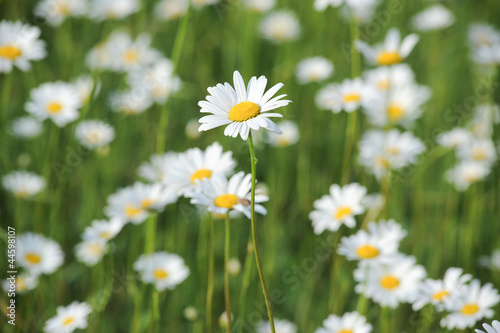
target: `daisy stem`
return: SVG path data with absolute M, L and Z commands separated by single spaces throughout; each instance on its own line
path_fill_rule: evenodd
M 156 213 L 150 215 L 149 220 L 147 224 L 146 236 L 145 240 L 144 251 L 145 254 L 153 253 L 155 249 L 155 244 L 156 228 L 158 216 L 158 214 Z
M 159 294 L 157 290 L 153 290 L 152 301 L 152 307 L 153 317 L 152 328 L 152 332 L 160 332 L 160 325 L 159 304 Z
M 209 213 L 208 224 L 209 222 L 209 234 L 208 257 L 208 273 L 207 282 L 206 307 L 206 328 L 208 333 L 212 332 L 212 307 L 213 291 L 214 269 L 214 255 L 215 257 L 214 250 L 214 225 L 213 218 L 211 213 Z
M 2 110 L 1 114 L 0 123 L 1 128 L 4 128 L 3 124 L 5 119 L 9 118 L 8 117 L 8 108 L 10 97 L 11 88 L 12 88 L 13 73 L 6 73 L 4 76 L 2 84 L 2 91 L 0 99 L 0 110 Z M 5 167 L 7 168 L 7 164 Z
M 231 333 L 231 321 L 230 298 L 229 280 L 228 263 L 229 257 L 230 235 L 230 228 L 229 211 L 225 216 L 225 244 L 224 265 L 225 287 L 225 307 L 227 319 L 227 333 Z
M 247 296 L 247 292 L 250 281 L 252 264 L 251 262 L 252 258 L 253 246 L 249 241 L 247 248 L 247 256 L 246 254 L 244 269 L 242 286 L 241 287 L 239 307 L 239 318 L 245 318 L 245 313 Z M 240 333 L 243 332 L 243 326 L 240 326 Z
M 266 284 L 262 270 L 262 267 L 258 249 L 257 240 L 255 221 L 255 194 L 256 172 L 256 164 L 257 160 L 255 156 L 255 152 L 252 138 L 252 134 L 250 132 L 248 139 L 251 163 L 252 178 L 251 195 L 251 224 L 252 238 L 255 256 L 256 263 L 263 292 L 272 333 L 275 333 L 274 321 L 270 302 L 267 289 Z

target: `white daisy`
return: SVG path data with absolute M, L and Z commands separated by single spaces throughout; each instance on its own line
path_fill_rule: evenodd
M 371 20 L 375 11 L 377 5 L 379 4 L 379 0 L 346 0 L 345 3 L 347 5 L 342 7 L 342 13 L 344 18 L 348 21 L 354 21 L 360 23 L 366 23 Z
M 475 139 L 468 142 L 458 147 L 457 152 L 458 158 L 464 161 L 472 161 L 480 163 L 484 163 L 490 165 L 497 159 L 495 144 L 489 139 Z
M 228 261 L 227 265 L 228 273 L 232 275 L 236 275 L 240 273 L 241 269 L 241 264 L 238 258 L 230 258 Z
M 115 70 L 116 66 L 114 63 L 117 60 L 113 58 L 116 56 L 115 51 L 119 46 L 125 43 L 130 42 L 130 37 L 125 32 L 121 31 L 116 31 L 111 33 L 106 40 L 99 43 L 92 48 L 88 53 L 86 57 L 86 62 L 87 66 L 91 69 L 96 69 Z
M 144 67 L 152 64 L 161 57 L 160 53 L 150 47 L 151 41 L 150 35 L 143 33 L 137 36 L 137 38 L 133 41 L 129 34 L 123 31 L 118 31 L 113 33 L 114 34 L 108 38 L 112 41 L 112 46 L 109 50 L 112 61 L 110 66 L 111 70 L 121 72 L 140 69 Z
M 166 153 L 161 155 L 157 154 L 152 155 L 149 162 L 146 162 L 141 165 L 138 170 L 138 174 L 143 178 L 150 182 L 156 182 L 163 183 L 166 178 L 166 174 L 172 171 L 172 166 L 176 161 L 179 154 L 171 152 Z
M 41 31 L 38 27 L 31 26 L 17 21 L 13 22 L 9 21 L 0 21 L 0 73 L 9 73 L 14 66 L 23 71 L 31 69 L 30 61 L 42 60 L 46 56 L 45 43 L 39 39 Z
M 401 36 L 399 30 L 392 28 L 387 33 L 383 44 L 372 47 L 360 40 L 356 41 L 356 46 L 369 62 L 380 66 L 393 65 L 402 62 L 410 53 L 420 38 L 415 34 L 411 34 L 407 36 L 401 41 Z
M 75 245 L 75 254 L 78 260 L 88 266 L 93 266 L 100 261 L 106 252 L 107 246 L 105 242 L 101 240 L 85 240 Z
M 387 259 L 396 254 L 400 242 L 393 239 L 391 240 L 377 233 L 375 234 L 371 234 L 363 230 L 359 230 L 356 234 L 348 237 L 342 237 L 341 242 L 337 251 L 340 254 L 345 256 L 349 260 L 353 260 L 370 261 Z
M 139 0 L 90 0 L 89 7 L 89 16 L 97 21 L 103 21 L 109 19 L 121 19 L 126 17 L 136 12 L 140 9 L 140 4 Z
M 327 110 L 332 110 L 338 108 L 339 92 L 339 85 L 334 83 L 325 86 L 318 91 L 315 98 L 315 102 L 316 106 L 320 109 Z
M 332 89 L 331 101 L 332 101 L 331 109 L 335 114 L 343 110 L 350 113 L 358 109 L 361 105 L 368 104 L 373 97 L 374 92 L 371 87 L 366 85 L 364 81 L 360 78 L 353 79 L 346 79 L 334 89 Z
M 58 243 L 39 234 L 28 232 L 18 236 L 17 241 L 17 247 L 16 260 L 18 265 L 28 270 L 29 273 L 34 275 L 47 274 L 53 273 L 58 267 L 62 265 L 64 259 L 64 255 Z
M 473 161 L 463 161 L 458 164 L 452 169 L 446 172 L 446 178 L 450 183 L 454 184 L 455 188 L 460 191 L 466 190 L 470 185 L 479 181 L 483 179 L 490 174 L 490 167 L 486 164 Z
M 486 47 L 490 47 L 494 45 L 500 45 L 500 32 L 496 30 L 491 26 L 483 23 L 476 23 L 471 25 L 469 31 L 468 35 L 468 39 L 474 48 Z
M 291 322 L 287 320 L 283 320 L 275 319 L 274 321 L 275 331 L 279 333 L 297 333 L 297 329 L 296 325 Z M 271 333 L 270 321 L 260 321 L 256 329 L 257 333 Z
M 225 129 L 224 134 L 227 136 L 235 137 L 239 134 L 243 140 L 247 140 L 250 129 L 257 130 L 261 128 L 267 129 L 276 133 L 281 134 L 281 130 L 268 118 L 273 117 L 282 117 L 282 115 L 277 113 L 268 113 L 268 111 L 276 109 L 280 107 L 288 105 L 291 101 L 287 100 L 280 100 L 287 95 L 283 94 L 273 98 L 273 95 L 283 86 L 282 82 L 277 84 L 264 93 L 267 83 L 267 79 L 263 76 L 257 78 L 252 76 L 246 88 L 242 77 L 239 72 L 235 71 L 233 77 L 235 89 L 227 81 L 224 85 L 218 84 L 217 86 L 208 88 L 210 95 L 206 97 L 207 101 L 201 101 L 197 104 L 201 107 L 201 113 L 211 113 L 212 115 L 202 117 L 199 121 L 201 123 L 199 131 L 206 131 L 220 126 L 229 124 Z
M 261 13 L 266 12 L 270 10 L 275 6 L 276 0 L 244 0 L 245 4 L 247 8 L 254 12 Z
M 367 226 L 369 234 L 377 237 L 378 238 L 383 238 L 388 243 L 394 242 L 398 244 L 397 247 L 399 247 L 399 244 L 403 238 L 407 236 L 407 231 L 403 229 L 401 225 L 392 219 L 387 220 L 379 220 L 378 222 L 370 221 Z
M 301 26 L 294 13 L 285 10 L 281 10 L 268 14 L 261 22 L 259 28 L 261 33 L 263 37 L 277 44 L 281 43 L 295 40 L 298 38 L 301 31 Z
M 35 7 L 34 14 L 39 17 L 44 18 L 49 25 L 56 26 L 60 25 L 67 17 L 83 15 L 86 11 L 86 0 L 40 0 Z
M 44 328 L 44 332 L 49 333 L 70 333 L 78 329 L 83 329 L 87 328 L 88 323 L 87 321 L 88 315 L 92 312 L 92 308 L 88 304 L 84 302 L 80 303 L 75 301 L 69 305 L 65 307 L 61 306 L 57 307 L 57 315 L 46 321 Z
M 377 91 L 385 94 L 393 88 L 403 88 L 415 83 L 415 76 L 411 67 L 406 64 L 399 64 L 391 66 L 381 66 L 364 72 L 363 74 L 366 84 L 372 86 Z
M 17 294 L 17 293 L 21 294 L 29 291 L 35 289 L 38 285 L 38 276 L 27 273 L 22 273 L 17 275 L 14 279 L 7 278 L 2 281 L 2 286 L 6 293 L 13 291 Z
M 475 330 L 476 333 L 500 333 L 500 323 L 498 320 L 494 320 L 491 326 L 485 323 L 484 325 L 483 323 L 483 328 L 487 331 L 483 331 L 478 329 Z
M 268 132 L 267 138 L 267 142 L 273 146 L 278 147 L 286 147 L 295 144 L 299 139 L 300 135 L 298 127 L 296 123 L 286 120 L 284 120 L 280 122 L 279 121 L 278 125 L 282 131 L 281 135 L 272 132 Z
M 112 239 L 120 232 L 123 227 L 124 223 L 121 219 L 112 219 L 110 220 L 94 220 L 91 222 L 91 226 L 86 227 L 83 234 L 82 239 L 89 241 L 101 240 L 100 241 L 106 242 Z
M 180 17 L 184 15 L 188 8 L 189 4 L 189 0 L 162 0 L 158 2 L 155 8 L 155 13 L 158 18 L 165 20 L 172 20 Z
M 75 136 L 83 146 L 90 149 L 94 149 L 108 145 L 114 138 L 115 134 L 113 127 L 106 123 L 98 120 L 86 120 L 79 123 L 76 127 L 75 132 Z
M 313 332 L 315 333 L 368 333 L 372 332 L 372 325 L 366 322 L 366 318 L 362 315 L 355 311 L 343 314 L 342 316 L 330 315 L 323 322 L 323 327 L 317 329 Z
M 142 281 L 146 283 L 153 283 L 158 291 L 162 291 L 166 289 L 172 290 L 179 284 L 183 282 L 189 275 L 189 269 L 185 265 L 183 259 L 177 255 L 164 252 L 157 252 L 147 255 L 141 255 L 138 260 L 134 264 L 134 268 L 140 275 Z
M 125 90 L 127 91 L 116 92 L 112 93 L 109 98 L 108 103 L 114 112 L 118 112 L 122 113 L 126 115 L 136 115 L 142 113 L 148 109 L 152 106 L 153 102 L 150 95 L 146 91 L 142 90 Z
M 454 149 L 460 146 L 464 145 L 472 139 L 472 133 L 467 130 L 463 128 L 458 127 L 449 131 L 441 133 L 437 136 L 437 140 L 438 144 L 444 147 Z
M 51 119 L 57 126 L 62 127 L 68 123 L 76 120 L 79 116 L 78 110 L 81 106 L 80 100 L 77 92 L 72 85 L 61 81 L 45 83 L 30 91 L 30 99 L 25 105 L 25 109 L 40 120 Z
M 79 77 L 75 80 L 72 83 L 79 96 L 81 106 L 87 104 L 90 100 L 93 91 L 94 99 L 99 92 L 101 87 L 100 82 L 94 83 L 93 78 L 89 75 L 84 75 Z M 95 84 L 95 89 L 94 87 Z
M 450 26 L 454 23 L 455 19 L 453 14 L 445 7 L 441 5 L 437 4 L 427 8 L 415 15 L 412 19 L 412 23 L 415 28 L 419 31 L 429 31 L 442 29 L 446 28 Z
M 2 177 L 2 184 L 5 190 L 9 191 L 16 197 L 22 199 L 32 197 L 39 193 L 40 191 L 44 189 L 46 184 L 44 178 L 33 173 L 22 171 L 14 171 Z
M 353 228 L 356 224 L 354 216 L 362 214 L 365 210 L 361 203 L 367 191 L 366 188 L 357 183 L 353 183 L 341 187 L 336 184 L 330 186 L 329 195 L 326 195 L 314 202 L 314 208 L 316 209 L 309 214 L 309 218 L 311 219 L 315 234 L 321 234 L 324 230 L 337 231 L 341 224 L 345 224 L 348 228 Z
M 30 139 L 39 136 L 42 131 L 42 125 L 40 121 L 32 117 L 23 117 L 12 120 L 11 127 L 12 132 L 16 137 Z
M 492 252 L 491 256 L 481 256 L 478 260 L 479 264 L 482 266 L 494 271 L 500 271 L 500 249 L 497 249 Z
M 297 81 L 301 84 L 306 84 L 311 82 L 315 82 L 322 81 L 330 77 L 333 73 L 334 67 L 331 61 L 323 57 L 315 57 L 307 58 L 299 62 L 296 68 L 296 73 Z

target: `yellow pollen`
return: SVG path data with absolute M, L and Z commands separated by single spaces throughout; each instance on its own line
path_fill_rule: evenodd
M 335 218 L 338 220 L 342 220 L 345 217 L 352 214 L 352 211 L 350 207 L 344 206 L 342 206 L 338 208 L 335 214 Z
M 70 14 L 69 6 L 66 4 L 59 4 L 57 10 L 58 8 L 59 13 L 63 15 L 67 15 L 66 16 Z
M 484 160 L 486 159 L 486 155 L 483 149 L 475 149 L 472 153 L 472 155 L 473 159 L 478 160 Z
M 353 333 L 353 331 L 349 329 L 343 329 L 339 331 L 337 332 L 339 333 Z
M 398 279 L 395 277 L 391 275 L 388 275 L 381 279 L 380 284 L 383 288 L 388 289 L 392 289 L 396 288 L 399 284 L 400 283 Z
M 127 64 L 131 64 L 136 62 L 138 58 L 138 52 L 132 49 L 128 49 L 130 50 L 125 51 L 123 55 L 124 60 Z
M 47 105 L 47 109 L 50 115 L 51 114 L 56 114 L 60 112 L 62 108 L 62 105 L 60 103 L 56 102 L 52 102 Z
M 401 56 L 400 56 L 398 52 L 381 52 L 378 56 L 376 61 L 378 65 L 391 65 L 399 63 L 403 60 Z
M 106 231 L 104 233 L 103 231 L 100 235 L 99 234 L 100 238 L 107 240 L 110 239 L 112 235 L 111 234 L 111 233 Z
M 398 155 L 400 153 L 400 149 L 398 147 L 394 146 L 391 146 L 387 148 L 386 151 L 390 154 L 394 155 Z
M 141 201 L 142 208 L 145 209 L 149 209 L 150 207 L 154 202 L 153 200 L 149 199 L 145 199 Z
M 256 117 L 260 114 L 260 107 L 256 103 L 250 102 L 241 102 L 241 103 L 234 105 L 229 112 L 229 119 L 233 121 L 239 122 L 243 122 Z
M 465 315 L 472 315 L 479 311 L 479 307 L 475 304 L 472 303 L 464 305 L 462 309 L 461 308 L 461 313 Z
M 7 45 L 5 46 L 0 47 L 0 57 L 7 58 L 11 60 L 14 60 L 21 55 L 21 50 L 15 46 Z
M 72 323 L 73 321 L 74 323 L 74 318 L 72 317 L 68 317 L 63 321 L 63 325 L 66 326 Z
M 383 157 L 379 156 L 375 158 L 375 164 L 377 165 L 385 168 L 388 169 L 390 168 L 390 164 L 389 160 Z
M 194 184 L 195 184 L 195 180 L 200 180 L 204 178 L 210 178 L 212 174 L 211 170 L 205 169 L 199 169 L 192 174 L 191 179 L 191 183 Z
M 377 87 L 381 90 L 385 90 L 389 89 L 389 88 L 391 85 L 389 80 L 385 79 L 386 80 L 381 80 L 377 82 Z
M 397 105 L 390 105 L 387 110 L 389 119 L 392 122 L 396 122 L 400 120 L 403 116 L 404 114 L 403 109 Z
M 98 244 L 90 244 L 88 247 L 89 252 L 94 255 L 100 255 L 102 254 L 104 250 L 103 246 L 102 246 Z
M 41 261 L 41 257 L 38 255 L 33 253 L 29 253 L 27 254 L 26 254 L 25 258 L 28 262 L 32 264 L 36 264 L 40 262 Z
M 125 206 L 125 214 L 129 217 L 133 217 L 137 215 L 141 212 L 142 212 L 142 208 L 138 208 L 131 204 L 129 204 Z
M 26 290 L 27 286 L 26 281 L 26 279 L 22 277 L 16 279 L 16 284 L 17 290 L 21 292 L 25 290 Z
M 215 206 L 222 208 L 232 209 L 234 205 L 238 204 L 238 198 L 236 195 L 230 194 L 225 194 L 217 197 L 214 202 Z
M 154 272 L 154 274 L 155 278 L 160 279 L 165 279 L 168 275 L 169 274 L 165 271 L 161 269 L 156 269 Z
M 378 249 L 371 245 L 362 245 L 364 246 L 360 246 L 356 251 L 357 254 L 360 258 L 365 259 L 369 259 L 377 257 L 379 254 L 379 253 Z
M 475 174 L 469 174 L 464 176 L 465 180 L 470 183 L 473 183 L 479 180 L 479 177 Z
M 356 102 L 360 101 L 360 95 L 355 93 L 351 94 L 348 94 L 343 96 L 343 101 L 347 103 L 348 102 Z
M 29 196 L 29 193 L 25 190 L 21 190 L 14 193 L 14 195 L 18 198 L 25 198 Z
M 442 301 L 444 297 L 448 296 L 449 294 L 449 292 L 445 290 L 443 290 L 438 292 L 437 292 L 433 294 L 432 299 L 439 301 Z

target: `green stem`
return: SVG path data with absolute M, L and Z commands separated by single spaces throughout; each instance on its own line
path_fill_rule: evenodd
M 159 304 L 159 294 L 157 290 L 154 290 L 152 296 L 152 305 L 153 321 L 151 326 L 152 330 L 152 332 L 160 332 L 160 325 Z
M 251 262 L 252 258 L 253 246 L 249 241 L 247 248 L 247 254 L 245 260 L 244 270 L 241 291 L 239 299 L 240 299 L 239 306 L 239 318 L 245 318 L 246 300 L 247 292 L 249 285 L 250 281 L 252 264 Z M 240 333 L 244 332 L 243 331 L 243 324 L 240 328 Z
M 146 254 L 153 253 L 155 249 L 156 227 L 157 223 L 158 215 L 157 213 L 152 213 L 149 218 L 148 220 L 146 234 L 144 249 L 144 253 Z
M 10 97 L 11 87 L 12 89 L 13 74 L 11 73 L 6 73 L 4 76 L 3 80 L 2 91 L 0 99 L 0 111 L 1 109 L 0 118 L 1 122 L 0 123 L 0 128 L 4 128 L 4 125 L 5 119 L 9 118 L 8 117 L 8 109 Z
M 231 333 L 231 321 L 230 298 L 229 280 L 228 263 L 229 257 L 230 235 L 230 230 L 229 211 L 225 216 L 225 246 L 224 263 L 225 289 L 225 307 L 227 319 L 227 333 Z
M 215 254 L 214 247 L 214 225 L 213 218 L 211 213 L 209 213 L 209 221 L 208 219 L 209 227 L 209 239 L 208 262 L 207 292 L 206 299 L 206 326 L 207 332 L 212 333 L 212 308 L 214 276 L 214 258 Z
M 256 172 L 256 164 L 257 160 L 255 156 L 254 146 L 253 144 L 252 135 L 250 132 L 248 139 L 251 163 L 252 176 L 251 199 L 251 224 L 252 238 L 254 249 L 256 263 L 263 292 L 272 333 L 275 333 L 274 321 L 270 302 L 267 289 L 266 284 L 262 270 L 262 267 L 258 249 L 257 240 L 255 221 L 255 194 Z

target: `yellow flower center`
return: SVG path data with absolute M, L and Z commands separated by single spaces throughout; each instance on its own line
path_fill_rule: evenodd
M 131 49 L 124 51 L 123 57 L 124 61 L 128 64 L 130 64 L 135 63 L 138 59 L 138 52 L 135 50 Z
M 19 190 L 21 191 L 17 191 L 13 194 L 17 197 L 20 198 L 25 198 L 29 196 L 29 193 L 25 190 Z
M 398 155 L 400 152 L 400 151 L 399 147 L 394 146 L 391 146 L 387 147 L 386 151 L 390 154 L 394 155 Z
M 109 240 L 111 238 L 112 234 L 110 232 L 106 231 L 104 232 L 103 232 L 99 235 L 101 239 L 102 237 L 102 239 Z
M 217 197 L 214 202 L 215 206 L 222 208 L 232 209 L 233 206 L 237 204 L 238 200 L 237 196 L 233 194 L 225 194 Z
M 464 305 L 462 309 L 461 308 L 461 313 L 465 315 L 472 315 L 479 311 L 479 307 L 475 304 L 472 303 Z
M 362 245 L 364 246 L 360 246 L 356 251 L 356 252 L 360 258 L 365 259 L 369 259 L 377 257 L 379 254 L 379 250 L 373 246 L 369 245 Z
M 164 270 L 160 269 L 156 269 L 154 272 L 154 274 L 155 278 L 160 279 L 165 279 L 168 275 L 168 273 Z
M 149 209 L 150 207 L 154 202 L 154 200 L 149 199 L 145 199 L 141 201 L 142 208 L 145 209 Z
M 60 103 L 56 102 L 52 102 L 47 105 L 47 109 L 49 114 L 55 114 L 59 113 L 62 109 L 62 105 Z
M 376 60 L 377 64 L 380 65 L 392 65 L 398 63 L 400 63 L 403 59 L 399 54 L 398 52 L 381 52 L 378 56 Z
M 90 131 L 89 132 L 86 136 L 87 141 L 93 144 L 98 144 L 101 140 L 102 136 L 100 131 L 95 129 Z
M 390 85 L 391 85 L 389 80 L 385 79 L 383 80 L 381 80 L 377 82 L 377 87 L 381 90 L 385 90 L 389 89 Z
M 388 159 L 381 156 L 377 156 L 379 157 L 376 157 L 375 162 L 376 165 L 388 169 L 390 168 L 390 163 Z
M 137 215 L 142 212 L 142 208 L 138 208 L 131 204 L 129 204 L 125 206 L 125 214 L 129 217 L 133 217 Z
M 194 184 L 195 184 L 195 180 L 200 180 L 204 178 L 210 178 L 212 174 L 212 171 L 207 169 L 199 169 L 192 174 L 191 179 L 191 183 Z
M 65 326 L 70 325 L 73 321 L 74 323 L 74 318 L 70 316 L 71 317 L 67 317 L 65 320 L 64 318 L 63 325 Z
M 472 155 L 473 159 L 481 161 L 486 159 L 486 155 L 484 150 L 479 148 L 473 150 Z
M 29 253 L 27 254 L 26 254 L 25 258 L 28 262 L 32 264 L 36 264 L 40 262 L 41 261 L 41 257 L 38 255 L 33 253 Z
M 335 214 L 335 218 L 338 220 L 342 220 L 345 217 L 352 214 L 352 211 L 350 207 L 344 206 L 340 206 L 342 207 L 338 208 Z
M 0 57 L 7 58 L 11 60 L 14 60 L 21 55 L 21 50 L 15 46 L 7 45 L 5 46 L 0 47 Z
M 449 292 L 445 290 L 443 290 L 438 292 L 437 292 L 433 294 L 432 299 L 439 301 L 442 301 L 444 297 L 448 296 L 449 294 Z
M 93 255 L 97 256 L 102 254 L 104 251 L 104 249 L 102 245 L 98 244 L 90 244 L 88 247 L 89 252 Z
M 389 106 L 387 111 L 388 113 L 389 120 L 392 122 L 396 122 L 400 120 L 403 116 L 404 114 L 403 109 L 399 106 L 394 104 Z
M 353 333 L 353 331 L 349 329 L 343 329 L 339 331 L 337 332 L 339 333 Z
M 70 14 L 69 6 L 67 4 L 59 3 L 57 9 L 59 13 L 66 16 Z
M 360 95 L 355 93 L 351 93 L 353 94 L 347 94 L 343 96 L 343 100 L 345 103 L 350 102 L 356 102 L 360 101 Z
M 234 105 L 229 112 L 229 119 L 233 121 L 239 122 L 243 122 L 256 117 L 260 114 L 260 107 L 256 103 L 250 102 L 241 102 L 241 103 Z
M 386 275 L 385 277 L 381 279 L 380 284 L 383 288 L 388 289 L 392 289 L 396 288 L 399 284 L 400 283 L 398 279 L 395 277 L 391 275 Z
M 26 281 L 26 279 L 22 277 L 16 279 L 16 284 L 17 290 L 21 292 L 25 290 L 26 290 L 27 286 Z

